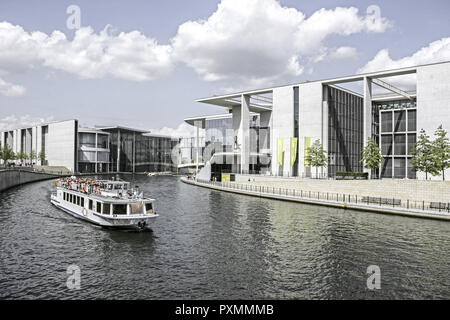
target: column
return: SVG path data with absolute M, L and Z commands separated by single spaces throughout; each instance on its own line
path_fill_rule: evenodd
M 249 162 L 250 158 L 249 151 L 250 150 L 249 145 L 249 114 L 250 100 L 250 96 L 246 95 L 241 95 L 241 114 L 239 126 L 238 137 L 238 143 L 240 144 L 241 164 L 241 173 L 248 173 L 249 169 Z
M 116 171 L 119 172 L 120 172 L 120 156 L 121 150 L 120 137 L 121 139 L 120 129 L 118 129 L 117 147 L 117 166 Z
M 370 78 L 364 77 L 363 84 L 364 82 L 364 91 L 363 114 L 363 148 L 367 145 L 368 138 L 370 138 L 372 134 L 371 130 L 372 124 L 372 82 Z M 364 167 L 362 172 L 368 172 L 370 179 L 371 171 Z
M 97 173 L 98 159 L 98 133 L 95 133 L 95 168 L 94 172 Z
M 132 161 L 132 172 L 135 173 L 136 154 L 136 134 L 137 133 L 133 132 L 133 142 L 132 155 L 133 153 L 132 158 L 133 156 Z

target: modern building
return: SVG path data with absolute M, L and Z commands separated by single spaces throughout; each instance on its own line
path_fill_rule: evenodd
M 16 153 L 23 152 L 29 155 L 33 150 L 37 156 L 42 152 L 46 155 L 43 165 L 65 167 L 73 172 L 88 173 L 123 172 L 148 172 L 177 171 L 179 156 L 179 146 L 180 139 L 167 136 L 153 134 L 147 131 L 118 126 L 88 128 L 78 127 L 78 120 L 69 120 L 49 123 L 26 128 L 21 128 L 0 132 L 0 146 L 7 145 Z M 37 163 L 41 164 L 39 157 Z
M 38 156 L 42 151 L 45 155 L 44 165 L 55 166 L 61 166 L 66 167 L 71 171 L 78 171 L 77 153 L 78 139 L 78 120 L 67 120 L 63 121 L 53 122 L 26 128 L 21 128 L 0 132 L 0 143 L 1 147 L 7 145 L 16 153 L 23 152 L 29 155 L 33 149 Z
M 381 148 L 384 159 L 381 169 L 370 173 L 385 178 L 423 178 L 422 173 L 414 171 L 411 162 L 411 152 L 421 128 L 431 136 L 439 125 L 450 131 L 450 62 L 438 63 L 315 81 L 309 81 L 277 87 L 240 92 L 200 99 L 199 102 L 224 108 L 227 112 L 222 115 L 198 117 L 184 119 L 187 123 L 206 130 L 206 145 L 219 141 L 225 149 L 213 148 L 209 162 L 210 178 L 224 172 L 269 174 L 274 175 L 308 177 L 314 176 L 315 172 L 305 160 L 308 148 L 317 140 L 321 143 L 328 155 L 328 163 L 323 174 L 333 178 L 338 171 L 353 172 L 368 172 L 361 162 L 362 149 L 372 137 Z M 215 137 L 220 132 L 220 138 Z

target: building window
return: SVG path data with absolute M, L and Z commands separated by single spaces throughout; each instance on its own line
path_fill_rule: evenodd
M 408 134 L 407 138 L 408 140 L 407 151 L 409 156 L 412 153 L 414 146 L 416 142 L 416 134 Z
M 384 158 L 382 166 L 381 175 L 382 177 L 387 178 L 391 178 L 392 176 L 392 158 Z
M 392 132 L 392 112 L 388 111 L 390 112 L 382 112 L 381 115 L 381 132 Z
M 416 131 L 416 110 L 408 110 L 408 131 Z
M 405 158 L 395 158 L 394 161 L 394 177 L 397 178 L 405 178 L 405 164 L 406 166 Z
M 402 111 L 395 111 L 394 114 L 395 122 L 394 131 L 397 132 L 402 132 L 406 131 L 406 111 L 404 110 L 400 110 Z
M 406 135 L 404 134 L 397 134 L 395 135 L 394 136 L 394 149 L 395 147 L 394 154 L 397 155 L 406 155 Z
M 392 140 L 392 135 L 388 134 L 390 135 L 382 135 L 381 138 L 381 143 L 382 155 L 391 155 L 392 153 L 392 149 L 393 145 Z

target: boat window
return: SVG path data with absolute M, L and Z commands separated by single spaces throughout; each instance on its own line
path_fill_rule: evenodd
M 96 202 L 96 211 L 99 213 L 101 213 L 101 202 Z
M 84 207 L 84 197 L 81 197 L 81 205 L 80 203 L 81 207 Z
M 92 210 L 93 206 L 93 200 L 89 199 L 89 207 L 88 205 L 89 210 Z
M 147 203 L 146 206 L 146 213 L 148 214 L 152 214 L 153 212 L 153 208 L 152 203 Z
M 71 193 L 69 199 L 71 200 L 68 202 L 72 202 L 73 195 Z
M 76 203 L 79 207 L 80 205 L 80 196 L 75 197 L 78 199 L 76 199 Z
M 63 192 L 63 200 L 66 201 L 66 192 Z
M 127 205 L 125 204 L 114 204 L 113 207 L 113 214 L 120 214 L 122 215 L 127 214 Z
M 131 204 L 130 205 L 130 214 L 142 214 L 143 212 L 143 204 L 141 203 L 133 203 Z
M 104 214 L 108 214 L 109 216 L 110 212 L 110 208 L 111 204 L 109 203 L 103 203 L 103 208 L 102 213 Z

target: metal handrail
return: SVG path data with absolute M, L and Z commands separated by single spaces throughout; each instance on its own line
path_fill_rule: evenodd
M 352 194 L 323 192 L 307 190 L 265 186 L 259 185 L 243 184 L 235 182 L 219 182 L 202 180 L 198 179 L 197 182 L 205 184 L 243 191 L 263 194 L 274 195 L 319 201 L 331 203 L 356 204 L 361 206 L 385 208 L 388 209 L 401 209 L 446 214 L 450 214 L 450 202 L 427 201 L 413 200 L 409 199 L 405 200 L 394 198 L 389 198 L 370 196 L 364 196 Z

